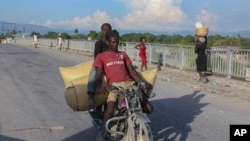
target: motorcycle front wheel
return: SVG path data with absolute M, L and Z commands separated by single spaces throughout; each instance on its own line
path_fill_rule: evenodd
M 136 119 L 135 122 L 135 137 L 136 141 L 153 141 L 153 135 L 150 127 L 148 123 L 144 123 L 142 120 L 138 119 Z
M 141 118 L 138 118 L 138 117 L 133 120 L 127 120 L 128 128 L 127 128 L 125 136 L 123 136 L 123 138 L 119 141 L 153 141 L 153 135 L 150 127 L 148 123 L 147 122 L 143 122 L 143 120 L 139 119 Z

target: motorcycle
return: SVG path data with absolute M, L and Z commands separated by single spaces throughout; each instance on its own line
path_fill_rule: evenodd
M 108 138 L 112 140 L 129 141 L 153 141 L 153 135 L 150 126 L 149 127 L 150 120 L 147 115 L 147 114 L 143 112 L 143 108 L 144 108 L 142 104 L 143 96 L 149 96 L 151 91 L 147 87 L 146 89 L 145 84 L 138 83 L 137 82 L 136 87 L 132 87 L 132 86 L 127 89 L 125 89 L 115 84 L 106 87 L 107 92 L 108 91 L 113 90 L 115 89 L 119 91 L 119 95 L 114 109 L 113 116 L 107 121 L 105 125 L 103 125 L 103 114 L 101 114 L 101 116 L 99 111 L 97 114 L 96 109 L 89 110 L 89 112 L 93 120 L 92 122 L 96 128 L 100 130 L 104 127 L 108 134 Z

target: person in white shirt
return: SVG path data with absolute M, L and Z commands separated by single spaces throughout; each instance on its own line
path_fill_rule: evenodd
M 63 42 L 64 42 L 63 37 L 62 39 L 61 34 L 59 34 L 57 41 L 57 47 L 61 50 Z
M 38 40 L 38 39 L 37 35 L 33 35 L 33 44 L 35 48 L 37 48 Z

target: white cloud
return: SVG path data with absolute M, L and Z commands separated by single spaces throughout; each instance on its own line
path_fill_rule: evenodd
M 166 32 L 180 30 L 184 29 L 190 22 L 188 22 L 185 13 L 180 9 L 181 0 L 115 0 L 122 3 L 128 8 L 128 13 L 123 17 L 110 17 L 106 12 L 98 10 L 91 15 L 84 17 L 76 17 L 70 20 L 53 21 L 49 20 L 42 24 L 49 27 L 58 28 L 66 28 L 70 29 L 75 28 L 88 30 L 89 29 L 99 30 L 100 25 L 105 22 L 111 23 L 114 28 L 121 30 L 128 30 L 147 31 L 151 30 L 156 31 L 164 31 Z M 34 23 L 34 21 L 31 22 Z
M 121 19 L 116 18 L 115 20 L 115 24 L 116 24 L 118 28 L 127 29 L 140 30 L 144 29 L 145 30 L 156 30 L 160 31 L 165 30 L 171 31 L 178 29 L 185 17 L 185 15 L 182 11 L 178 6 L 180 4 L 180 0 L 129 0 L 131 1 L 123 0 L 119 0 L 122 2 L 126 5 L 130 11 L 126 16 L 121 18 Z
M 55 21 L 47 20 L 43 25 L 48 27 L 57 28 L 72 28 L 87 29 L 91 29 L 96 30 L 97 27 L 100 27 L 101 24 L 105 22 L 109 21 L 110 18 L 107 13 L 99 10 L 96 11 L 96 12 L 89 16 L 83 17 L 84 18 L 79 17 L 75 17 L 75 18 L 71 20 L 67 20 Z
M 219 30 L 218 28 L 219 20 L 217 15 L 210 12 L 204 9 L 202 10 L 201 11 L 201 12 L 196 15 L 196 20 L 200 22 L 205 23 L 203 24 L 209 27 L 209 29 L 215 30 Z

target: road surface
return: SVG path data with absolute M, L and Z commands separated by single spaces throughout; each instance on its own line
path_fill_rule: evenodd
M 74 55 L 56 50 L 15 45 L 16 44 L 0 44 L 0 141 L 81 141 L 94 141 L 98 132 L 92 125 L 90 115 L 86 112 L 73 112 L 67 105 L 64 98 L 64 85 L 58 69 L 61 66 L 72 66 L 91 59 L 91 57 L 80 55 Z M 166 82 L 157 79 L 154 91 L 158 95 L 151 100 L 156 110 L 149 116 L 151 120 L 150 126 L 153 132 L 155 141 L 229 141 L 229 124 L 250 124 L 250 102 L 236 97 L 214 95 L 172 82 Z

